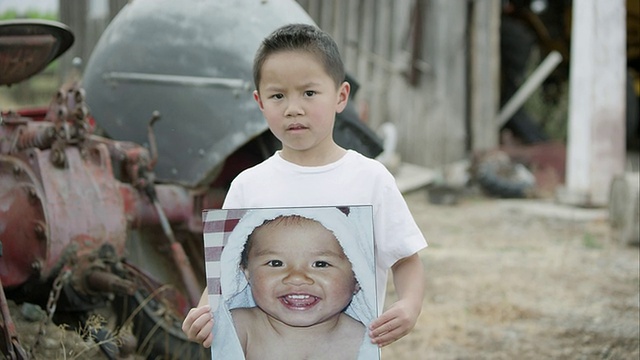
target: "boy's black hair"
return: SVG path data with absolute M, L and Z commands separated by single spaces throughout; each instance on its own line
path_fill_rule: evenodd
M 284 51 L 305 51 L 315 55 L 323 66 L 326 72 L 334 81 L 337 88 L 345 79 L 345 69 L 337 45 L 330 35 L 315 26 L 306 24 L 290 24 L 278 28 L 264 39 L 256 53 L 253 65 L 253 73 L 255 89 L 259 91 L 259 84 L 261 77 L 262 66 L 269 55 Z

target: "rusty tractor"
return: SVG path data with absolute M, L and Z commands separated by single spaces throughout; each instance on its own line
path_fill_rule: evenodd
M 198 302 L 205 280 L 201 214 L 204 209 L 220 207 L 231 179 L 244 169 L 258 163 L 278 149 L 279 144 L 270 133 L 250 95 L 251 60 L 261 38 L 281 23 L 296 21 L 311 22 L 309 16 L 294 2 L 219 1 L 213 2 L 190 1 L 192 6 L 166 0 L 137 0 L 129 3 L 107 28 L 87 64 L 81 78 L 63 83 L 47 105 L 22 109 L 0 109 L 0 350 L 7 359 L 32 359 L 43 334 L 35 334 L 35 342 L 25 347 L 10 314 L 8 302 L 36 304 L 44 310 L 43 324 L 83 324 L 95 313 L 105 314 L 105 329 L 95 329 L 95 339 L 117 337 L 119 341 L 98 341 L 105 358 L 116 359 L 138 354 L 148 358 L 210 358 L 208 350 L 187 340 L 179 327 L 188 309 Z M 75 36 L 65 24 L 40 20 L 12 20 L 0 22 L 0 85 L 7 86 L 33 77 L 73 45 Z M 373 157 L 382 152 L 381 141 L 359 119 L 353 107 L 338 117 L 335 130 L 337 142 Z M 238 26 L 238 19 L 248 19 L 244 26 Z

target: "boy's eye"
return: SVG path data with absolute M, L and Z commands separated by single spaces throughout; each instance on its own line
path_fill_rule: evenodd
M 310 97 L 314 96 L 316 93 L 316 91 L 309 90 L 304 92 L 305 96 Z
M 276 99 L 278 100 L 283 98 L 283 94 L 275 94 L 271 96 L 271 98 Z
M 283 266 L 283 262 L 279 260 L 271 260 L 266 263 L 266 265 L 272 267 L 279 267 Z
M 330 266 L 330 264 L 328 262 L 324 261 L 317 261 L 313 263 L 313 267 L 320 268 L 325 268 Z

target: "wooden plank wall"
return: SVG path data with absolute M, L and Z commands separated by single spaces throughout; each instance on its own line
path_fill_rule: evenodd
M 481 1 L 419 0 L 298 0 L 299 4 L 305 9 L 321 28 L 331 33 L 340 47 L 348 72 L 354 75 L 360 84 L 360 90 L 355 99 L 363 117 L 374 130 L 385 122 L 395 123 L 399 136 L 399 151 L 404 161 L 431 167 L 436 167 L 465 158 L 472 146 L 471 132 L 468 123 L 469 85 L 469 32 L 470 4 L 481 3 L 499 3 L 498 0 Z M 482 146 L 489 147 L 497 137 L 485 141 Z M 477 125 L 481 130 L 487 126 Z
M 75 36 L 75 41 L 73 46 L 61 58 L 60 65 L 61 69 L 60 71 L 63 82 L 69 76 L 72 69 L 72 60 L 77 57 L 81 59 L 83 65 L 86 65 L 91 53 L 99 38 L 110 22 L 117 14 L 121 8 L 127 4 L 130 0 L 108 0 L 107 9 L 105 16 L 95 16 L 92 10 L 92 6 L 96 7 L 96 3 L 88 0 L 58 0 L 59 16 L 60 21 L 70 27 Z

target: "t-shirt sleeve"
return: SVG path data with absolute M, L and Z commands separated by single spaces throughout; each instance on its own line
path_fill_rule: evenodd
M 389 268 L 399 260 L 416 253 L 427 246 L 426 240 L 414 219 L 403 196 L 397 187 L 392 176 L 387 180 L 381 191 L 378 206 L 374 205 L 375 213 L 374 229 L 378 249 L 377 253 L 379 266 Z
M 242 193 L 242 180 L 239 175 L 232 182 L 223 202 L 222 209 L 234 209 L 243 208 Z

